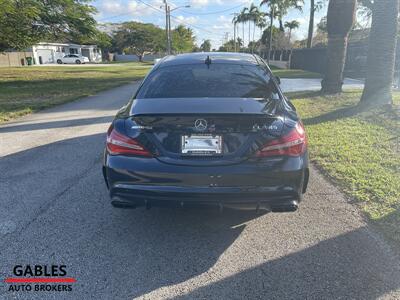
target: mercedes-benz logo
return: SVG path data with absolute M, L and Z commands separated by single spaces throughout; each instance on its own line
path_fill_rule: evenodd
M 207 121 L 204 119 L 197 119 L 195 122 L 195 128 L 200 131 L 202 131 L 206 130 L 208 125 L 207 126 Z

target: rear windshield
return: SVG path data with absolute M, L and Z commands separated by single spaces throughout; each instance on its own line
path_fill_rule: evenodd
M 189 65 L 183 65 L 171 66 L 157 69 L 148 76 L 138 93 L 137 98 L 186 98 L 208 97 L 263 98 L 268 99 L 275 98 L 279 98 L 276 87 L 267 70 L 260 66 L 252 65 L 220 64 L 193 64 Z

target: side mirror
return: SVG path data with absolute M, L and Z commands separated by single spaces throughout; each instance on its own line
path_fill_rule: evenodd
M 279 76 L 275 76 L 275 78 L 278 84 L 280 85 L 281 84 L 281 80 Z

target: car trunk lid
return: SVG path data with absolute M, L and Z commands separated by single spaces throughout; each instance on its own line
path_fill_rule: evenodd
M 131 115 L 126 124 L 127 135 L 134 136 L 139 129 L 158 152 L 157 159 L 165 163 L 183 165 L 204 165 L 205 161 L 209 165 L 221 165 L 238 163 L 246 159 L 256 151 L 257 145 L 265 140 L 270 135 L 279 136 L 283 128 L 283 118 L 278 113 L 279 108 L 277 100 L 264 102 L 257 99 L 240 98 L 218 99 L 203 98 L 205 99 L 151 99 L 135 100 L 132 106 Z M 183 152 L 185 138 L 194 139 L 198 137 L 210 137 L 210 140 L 216 141 L 220 138 L 222 142 L 221 153 L 192 153 L 188 155 Z M 199 121 L 203 126 L 199 127 Z

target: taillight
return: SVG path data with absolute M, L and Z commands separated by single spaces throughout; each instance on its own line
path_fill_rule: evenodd
M 111 126 L 107 133 L 107 139 L 106 146 L 109 153 L 113 155 L 123 154 L 128 155 L 137 156 L 152 157 L 153 155 L 146 149 L 136 140 L 122 134 L 118 132 Z
M 256 152 L 256 157 L 281 156 L 298 156 L 304 153 L 306 149 L 307 143 L 307 139 L 304 128 L 302 123 L 298 122 L 293 130 L 286 135 L 278 139 L 270 141 L 266 144 L 260 150 Z

